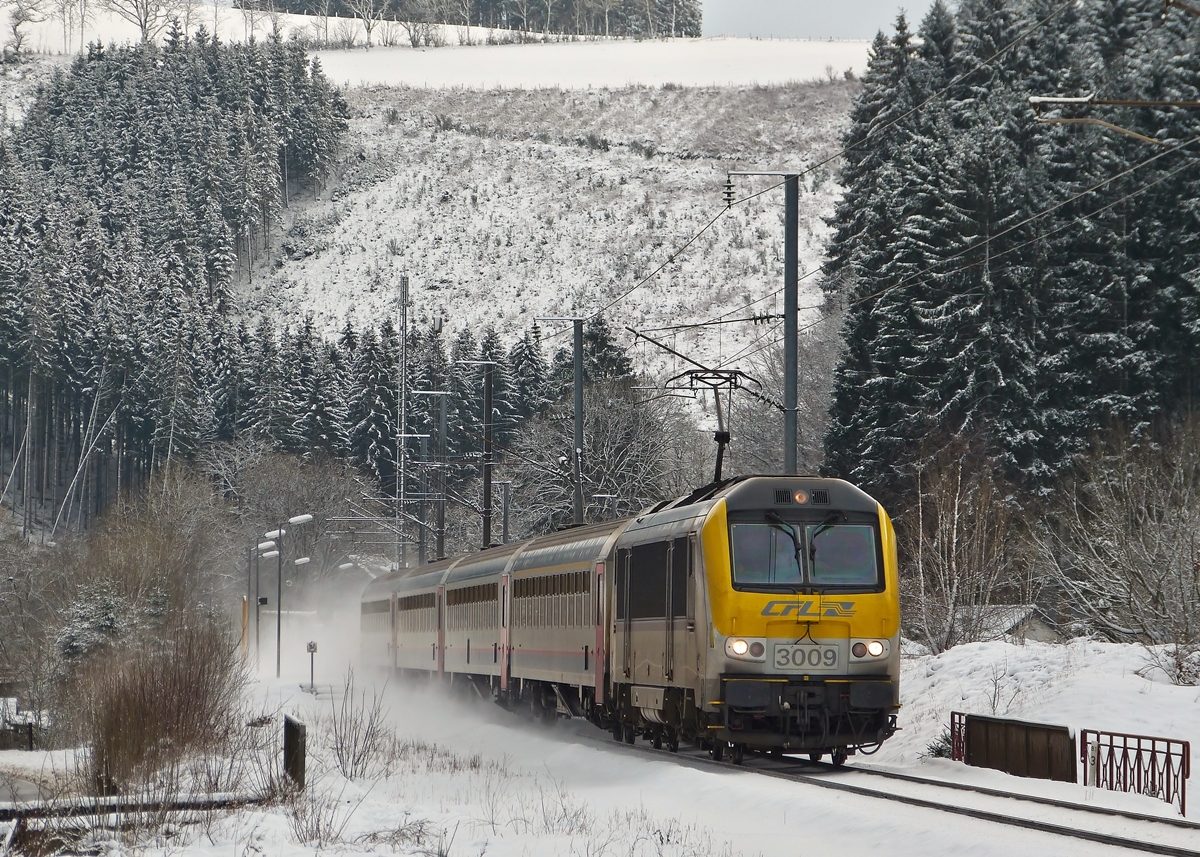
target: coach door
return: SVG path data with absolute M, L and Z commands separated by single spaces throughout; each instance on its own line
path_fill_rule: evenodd
M 440 585 L 437 590 L 436 618 L 437 630 L 437 671 L 439 676 L 444 674 L 445 649 L 445 585 Z
M 605 613 L 604 609 L 605 599 L 605 562 L 599 562 L 596 567 L 593 593 L 594 614 L 592 618 L 595 625 L 595 643 L 593 663 L 595 700 L 598 703 L 604 700 L 604 676 L 607 653 L 604 648 L 605 630 Z
M 510 619 L 510 603 L 509 599 L 510 579 L 509 574 L 503 574 L 500 581 L 499 600 L 500 640 L 499 658 L 500 688 L 503 691 L 508 689 L 510 664 L 509 629 Z

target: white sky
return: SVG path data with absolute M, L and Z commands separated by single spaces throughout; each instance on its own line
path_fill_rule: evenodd
M 899 10 L 905 10 L 913 30 L 932 4 L 932 0 L 703 0 L 703 36 L 730 35 L 783 38 L 840 39 L 871 39 L 880 28 L 889 33 Z

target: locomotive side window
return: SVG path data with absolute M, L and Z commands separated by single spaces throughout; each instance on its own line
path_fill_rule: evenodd
M 876 563 L 876 550 L 873 527 L 865 525 L 821 525 L 807 527 L 807 549 L 810 579 L 815 584 L 842 585 L 875 584 L 878 578 Z
M 668 550 L 668 542 L 657 542 L 633 547 L 630 567 L 629 600 L 631 619 L 665 618 L 667 614 L 666 594 Z
M 735 523 L 730 525 L 733 560 L 733 578 L 735 584 L 750 585 L 800 585 L 803 580 L 795 543 L 800 538 L 795 528 L 763 523 Z
M 689 543 L 688 538 L 679 538 L 674 541 L 672 554 L 671 575 L 671 616 L 678 618 L 686 617 L 688 610 L 688 596 L 687 584 L 690 566 Z

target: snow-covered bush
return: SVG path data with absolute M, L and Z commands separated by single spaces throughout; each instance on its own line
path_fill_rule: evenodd
M 386 713 L 380 692 L 372 688 L 369 697 L 367 690 L 356 691 L 354 674 L 351 670 L 346 673 L 341 700 L 332 699 L 328 728 L 329 742 L 337 768 L 346 778 L 352 780 L 366 776 L 381 759 L 387 734 L 384 721 Z

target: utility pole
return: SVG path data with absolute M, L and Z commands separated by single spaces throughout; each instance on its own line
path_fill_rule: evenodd
M 483 500 L 481 512 L 482 520 L 482 549 L 488 548 L 491 543 L 492 501 L 492 468 L 493 464 L 492 443 L 493 419 L 492 420 L 493 372 L 496 362 L 487 360 L 462 360 L 457 362 L 464 365 L 479 365 L 484 367 L 483 412 L 483 443 L 482 458 Z
M 444 471 L 447 465 L 447 401 L 452 392 L 446 391 L 415 390 L 411 395 L 435 396 L 439 397 L 439 406 L 436 453 L 436 461 L 433 466 L 436 473 L 435 524 L 434 528 L 435 542 L 435 559 L 440 560 L 445 558 L 445 516 L 446 496 Z
M 584 446 L 583 415 L 583 395 L 584 377 L 583 354 L 583 318 L 575 317 L 548 317 L 535 319 L 539 321 L 552 322 L 572 321 L 573 325 L 574 340 L 573 344 L 574 358 L 574 452 L 572 456 L 572 463 L 574 487 L 574 525 L 582 525 L 584 513 L 582 479 L 582 458 Z
M 502 536 L 501 543 L 506 544 L 510 541 L 509 518 L 510 508 L 511 480 L 506 480 L 497 483 L 502 487 Z
M 406 567 L 406 541 L 404 537 L 405 530 L 403 517 L 405 510 L 407 443 L 407 317 L 409 279 L 407 275 L 402 275 L 399 279 L 399 364 L 397 374 L 397 401 L 399 408 L 396 444 L 396 484 L 395 489 L 396 501 L 397 545 L 397 569 Z
M 438 486 L 438 497 L 436 517 L 435 546 L 436 558 L 440 560 L 445 559 L 445 522 L 446 500 L 446 478 L 445 469 L 447 465 L 447 400 L 450 393 L 444 392 L 441 396 L 439 406 L 439 426 L 438 445 L 439 449 Z
M 427 527 L 426 508 L 428 493 L 428 467 L 421 467 L 421 497 L 419 506 L 418 549 L 418 565 L 422 566 L 426 563 L 427 555 L 427 542 L 426 531 Z M 429 449 L 427 436 L 420 439 L 421 462 L 427 462 Z
M 493 373 L 495 363 L 488 361 L 484 369 L 483 418 L 483 430 L 484 434 L 483 445 L 483 527 L 482 542 L 485 549 L 491 546 L 492 500 L 492 468 L 493 464 L 492 437 L 493 424 L 492 415 Z
M 732 176 L 771 176 L 783 178 L 785 194 L 784 310 L 784 380 L 783 473 L 797 474 L 798 431 L 797 426 L 798 400 L 798 219 L 799 174 L 794 172 L 766 171 L 733 171 L 728 174 L 724 198 L 728 207 L 733 203 Z

